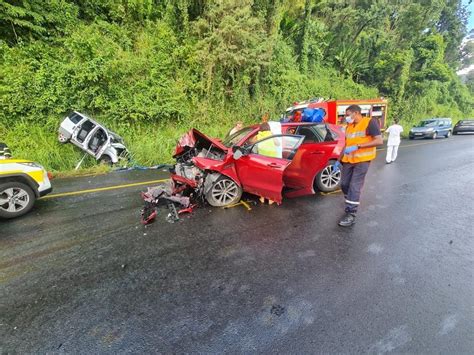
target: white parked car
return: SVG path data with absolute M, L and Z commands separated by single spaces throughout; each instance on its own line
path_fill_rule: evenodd
M 64 119 L 59 128 L 58 140 L 62 143 L 70 142 L 96 158 L 96 160 L 106 164 L 116 164 L 122 159 L 128 159 L 128 151 L 121 137 L 115 133 L 109 130 L 99 123 L 93 120 L 86 115 L 76 111 L 74 111 Z

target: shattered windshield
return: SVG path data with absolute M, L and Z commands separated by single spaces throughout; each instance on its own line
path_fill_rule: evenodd
M 227 137 L 221 142 L 227 147 L 231 147 L 236 144 L 240 141 L 255 128 L 251 127 L 246 127 L 241 130 L 236 132 L 228 137 Z

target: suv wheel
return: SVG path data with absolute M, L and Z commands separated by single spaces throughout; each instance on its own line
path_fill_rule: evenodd
M 99 163 L 103 165 L 109 166 L 113 166 L 113 163 L 111 157 L 108 155 L 102 155 L 99 160 Z
M 220 176 L 213 184 L 211 188 L 206 194 L 206 199 L 208 203 L 212 206 L 217 207 L 222 207 L 238 203 L 242 195 L 242 188 L 239 186 L 231 179 L 225 176 Z
M 436 139 L 437 137 L 437 132 L 434 132 L 432 138 L 432 139 Z
M 329 161 L 323 170 L 318 173 L 315 179 L 315 186 L 319 191 L 326 192 L 331 192 L 336 190 L 339 188 L 341 177 L 341 171 L 333 172 L 333 167 L 334 161 Z
M 11 218 L 18 217 L 25 214 L 30 211 L 34 204 L 36 197 L 34 192 L 28 185 L 18 182 L 8 182 L 6 183 L 0 184 L 0 217 L 5 218 Z
M 59 133 L 58 136 L 58 141 L 61 143 L 67 143 L 69 140 L 69 138 L 68 138 L 61 133 Z

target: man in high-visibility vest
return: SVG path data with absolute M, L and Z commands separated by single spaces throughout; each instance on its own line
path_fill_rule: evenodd
M 346 120 L 347 124 L 346 131 L 346 144 L 342 158 L 341 188 L 344 194 L 345 200 L 345 215 L 339 222 L 339 226 L 348 227 L 355 223 L 357 209 L 360 203 L 360 195 L 370 163 L 376 156 L 376 147 L 383 144 L 383 140 L 378 121 L 374 118 L 366 117 L 362 117 L 360 105 L 350 105 L 346 111 Z M 337 171 L 340 167 L 340 163 L 337 161 L 333 168 Z

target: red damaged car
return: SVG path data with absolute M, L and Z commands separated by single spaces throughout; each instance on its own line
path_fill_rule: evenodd
M 174 192 L 194 191 L 195 196 L 202 196 L 210 205 L 220 207 L 238 203 L 243 192 L 254 194 L 281 203 L 283 194 L 287 197 L 293 197 L 312 194 L 317 190 L 328 192 L 336 190 L 340 182 L 340 172 L 333 172 L 332 164 L 339 158 L 344 147 L 344 132 L 336 125 L 312 123 L 281 123 L 281 134 L 273 135 L 257 140 L 257 136 L 261 129 L 260 125 L 249 126 L 222 140 L 209 138 L 194 128 L 181 137 L 173 155 L 177 162 L 171 172 Z

